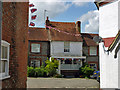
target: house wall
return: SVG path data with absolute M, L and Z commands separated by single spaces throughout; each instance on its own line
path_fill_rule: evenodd
M 29 41 L 29 54 L 28 63 L 30 66 L 30 61 L 33 60 L 41 60 L 45 65 L 45 61 L 48 59 L 46 58 L 51 56 L 49 56 L 50 54 L 50 47 L 49 42 L 45 41 Z M 39 43 L 40 45 L 40 53 L 32 53 L 30 49 L 31 47 L 32 42 L 33 43 Z
M 91 56 L 89 55 L 90 53 L 89 47 L 85 46 L 83 46 L 83 55 L 86 56 L 86 60 L 89 65 L 89 63 L 93 63 L 97 64 L 97 69 L 99 69 L 99 54 L 95 55 L 96 56 Z M 100 50 L 98 49 L 97 49 L 98 51 Z
M 28 9 L 29 3 L 27 2 L 21 2 L 23 3 L 17 2 L 3 2 L 3 6 L 2 13 L 3 11 L 2 22 L 2 40 L 4 40 L 10 43 L 10 51 L 9 68 L 9 72 L 10 78 L 4 79 L 2 81 L 2 87 L 5 88 L 24 88 L 26 87 L 27 75 L 27 66 L 28 50 Z
M 99 34 L 102 38 L 115 37 L 117 35 L 118 31 L 120 28 L 120 19 L 118 11 L 120 10 L 120 6 L 119 8 L 120 4 L 119 1 L 114 1 L 116 2 L 109 3 L 99 8 Z M 100 88 L 118 88 L 118 64 L 119 58 L 114 58 L 114 49 L 111 53 L 110 51 L 108 55 L 108 53 L 104 51 L 103 47 L 103 43 L 101 43 L 99 44 L 100 62 Z M 106 47 L 105 49 L 107 49 Z
M 118 52 L 118 77 L 119 75 L 118 80 L 118 87 L 120 90 L 120 49 Z M 120 39 L 119 42 L 120 44 Z
M 70 52 L 64 52 L 64 42 L 62 41 L 51 41 L 51 48 L 50 46 L 51 50 L 51 56 L 57 55 L 55 56 L 59 55 L 58 56 L 70 55 L 74 55 L 77 56 L 75 55 L 82 56 L 82 42 L 70 42 Z
M 115 37 L 117 34 L 119 29 L 118 28 L 118 9 L 119 7 L 120 8 L 119 6 L 118 8 L 118 2 L 117 0 L 116 2 L 107 4 L 100 7 L 99 10 L 99 34 L 102 38 L 111 37 Z M 119 26 L 120 28 L 120 23 Z
M 100 79 L 100 83 L 101 81 L 100 86 L 102 88 L 118 88 L 118 56 L 115 60 L 114 55 L 115 50 L 114 49 L 111 53 L 110 51 L 109 54 L 103 50 L 103 46 L 102 48 L 103 43 L 100 43 L 100 47 L 101 45 L 100 50 L 100 76 L 101 74 Z

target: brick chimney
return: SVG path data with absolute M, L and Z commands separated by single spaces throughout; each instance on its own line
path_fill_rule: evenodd
M 81 33 L 81 23 L 82 22 L 78 21 L 76 23 L 76 33 Z
M 48 26 L 50 25 L 49 17 L 47 16 L 45 23 L 46 26 Z M 48 29 L 47 27 L 45 28 Z

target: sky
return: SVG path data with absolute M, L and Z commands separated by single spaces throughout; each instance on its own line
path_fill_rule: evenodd
M 29 8 L 29 23 L 31 22 L 35 23 L 35 26 L 33 27 L 44 27 L 45 25 L 45 20 L 46 16 L 48 16 L 50 21 L 63 22 L 72 22 L 81 21 L 81 32 L 84 33 L 98 33 L 99 25 L 99 14 L 96 6 L 93 1 L 91 2 L 79 2 L 75 0 L 64 2 L 57 2 L 57 0 L 52 0 L 51 2 L 51 0 L 44 2 L 44 0 L 41 2 L 35 2 L 35 0 L 30 0 L 30 3 L 28 4 L 34 4 L 34 7 Z M 35 20 L 31 20 L 31 16 L 33 15 L 37 15 L 36 19 Z M 30 10 L 33 8 L 35 8 L 38 10 L 33 13 L 32 14 Z M 45 14 L 44 16 L 44 10 L 47 10 Z

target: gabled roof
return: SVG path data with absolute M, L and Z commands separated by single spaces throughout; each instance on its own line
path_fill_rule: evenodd
M 49 41 L 48 32 L 48 31 L 44 29 L 46 28 L 37 28 L 29 27 L 28 34 L 29 32 L 29 40 L 33 40 L 42 41 Z
M 63 31 L 63 32 L 59 32 L 53 29 L 50 29 L 51 40 L 54 41 L 69 41 L 82 42 L 82 37 L 80 36 L 69 35 L 72 34 L 81 34 L 77 31 L 76 30 L 75 26 L 76 26 L 74 22 L 50 22 L 50 26 L 58 30 Z M 69 34 L 63 33 L 64 32 L 70 33 Z
M 95 0 L 95 3 L 98 9 L 99 9 L 99 7 L 112 2 L 116 1 L 118 0 Z
M 84 44 L 83 42 L 83 46 L 98 46 L 98 45 L 93 39 L 94 36 L 98 36 L 98 34 L 94 34 L 86 33 L 81 33 L 83 40 Z
M 111 51 L 113 50 L 120 39 L 120 31 L 119 29 L 118 33 L 109 47 L 108 50 Z M 120 47 L 120 42 L 119 44 L 119 49 Z
M 109 47 L 112 43 L 114 41 L 115 37 L 112 37 L 108 38 L 103 38 L 104 44 L 105 47 Z

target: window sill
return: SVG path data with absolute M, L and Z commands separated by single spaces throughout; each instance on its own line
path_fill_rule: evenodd
M 10 78 L 9 74 L 8 76 L 0 77 L 0 80 L 2 80 Z

